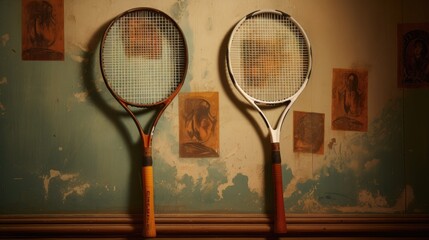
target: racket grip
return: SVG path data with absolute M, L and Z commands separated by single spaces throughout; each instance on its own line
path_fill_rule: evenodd
M 142 235 L 145 237 L 156 237 L 155 217 L 154 210 L 154 195 L 153 174 L 153 170 L 152 166 L 143 166 L 142 169 L 143 194 L 143 231 Z
M 272 169 L 273 173 L 274 193 L 275 200 L 274 211 L 274 233 L 286 233 L 287 231 L 285 215 L 284 203 L 283 192 L 282 175 L 281 162 L 279 143 L 272 143 Z

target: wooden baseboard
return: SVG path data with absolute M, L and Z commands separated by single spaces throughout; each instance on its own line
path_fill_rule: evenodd
M 115 214 L 55 215 L 0 215 L 0 237 L 60 237 L 137 237 L 141 232 L 141 217 L 137 215 Z M 336 237 L 341 236 L 360 237 L 398 237 L 409 238 L 414 237 L 429 238 L 429 215 L 389 215 L 385 216 L 379 215 L 364 216 L 354 215 L 311 215 L 300 214 L 287 216 L 288 230 L 286 237 Z M 210 214 L 156 214 L 157 233 L 159 237 L 190 237 L 201 236 L 206 237 L 221 236 L 244 237 L 248 236 L 257 237 L 271 237 L 272 220 L 266 215 L 242 214 L 238 215 Z

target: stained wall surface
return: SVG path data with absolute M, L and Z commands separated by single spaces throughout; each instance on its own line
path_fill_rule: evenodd
M 81 213 L 136 213 L 141 211 L 141 193 L 140 176 L 141 142 L 135 125 L 105 87 L 99 64 L 99 46 L 104 31 L 111 20 L 122 12 L 135 7 L 153 7 L 165 12 L 175 20 L 184 32 L 189 48 L 189 69 L 182 92 L 219 92 L 219 157 L 205 158 L 179 158 L 179 110 L 176 98 L 161 118 L 154 135 L 153 150 L 156 213 L 266 213 L 272 210 L 272 195 L 268 132 L 262 120 L 235 89 L 227 75 L 225 64 L 226 46 L 231 29 L 244 15 L 259 9 L 279 9 L 293 16 L 307 32 L 312 47 L 313 66 L 310 82 L 288 114 L 281 132 L 281 148 L 285 207 L 287 213 L 308 214 L 429 213 L 429 193 L 425 186 L 429 179 L 429 137 L 428 88 L 400 88 L 397 82 L 398 58 L 397 25 L 403 23 L 428 23 L 429 2 L 422 0 L 324 0 L 207 0 L 203 1 L 183 0 L 144 1 L 64 0 L 64 29 L 65 51 L 64 61 L 22 61 L 21 1 L 0 0 L 0 214 Z M 368 131 L 349 131 L 333 130 L 331 126 L 333 69 L 362 69 L 368 72 Z M 324 114 L 324 154 L 293 152 L 293 115 L 295 111 Z

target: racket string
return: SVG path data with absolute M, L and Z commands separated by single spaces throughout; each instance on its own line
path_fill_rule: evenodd
M 184 40 L 180 32 L 171 20 L 157 12 L 149 11 L 135 11 L 126 14 L 120 18 L 111 26 L 105 37 L 102 56 L 104 74 L 106 75 L 106 80 L 113 91 L 127 102 L 137 105 L 150 105 L 155 104 L 164 100 L 170 96 L 180 84 L 184 75 L 186 61 L 185 46 Z
M 309 65 L 308 59 L 309 55 L 308 46 L 299 27 L 290 18 L 283 15 L 271 13 L 264 13 L 252 17 L 243 22 L 235 33 L 230 45 L 230 61 L 235 80 L 237 83 L 246 93 L 254 98 L 264 101 L 278 101 L 287 99 L 296 93 L 301 87 L 307 76 Z

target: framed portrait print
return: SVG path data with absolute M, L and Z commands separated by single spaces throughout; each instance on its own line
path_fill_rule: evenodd
M 407 23 L 398 25 L 398 86 L 404 88 L 410 88 L 429 87 L 429 24 L 427 23 L 415 24 Z
M 22 0 L 22 60 L 64 60 L 64 4 L 63 0 Z
M 332 121 L 331 125 L 333 130 L 356 131 L 367 131 L 368 127 L 367 105 L 368 106 L 367 98 L 368 84 L 368 74 L 367 70 L 361 69 L 333 69 L 332 98 Z
M 218 92 L 195 92 L 193 93 L 183 93 L 179 95 L 179 153 L 180 157 L 198 158 L 213 157 L 219 157 L 219 115 Z

